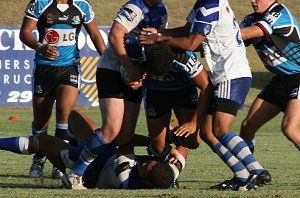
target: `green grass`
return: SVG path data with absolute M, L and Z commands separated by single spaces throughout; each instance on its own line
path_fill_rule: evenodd
M 299 185 L 299 177 L 300 173 L 299 166 L 298 152 L 294 146 L 283 136 L 280 130 L 280 126 L 282 115 L 280 115 L 263 127 L 257 134 L 257 146 L 255 151 L 255 155 L 262 165 L 270 171 L 273 177 L 272 185 L 259 188 L 255 191 L 251 192 L 223 192 L 208 190 L 210 186 L 222 181 L 232 176 L 231 172 L 225 165 L 209 148 L 205 143 L 202 143 L 198 149 L 191 151 L 186 163 L 186 166 L 179 178 L 180 184 L 180 189 L 172 190 L 94 190 L 79 191 L 62 189 L 61 181 L 50 179 L 50 172 L 52 167 L 50 163 L 46 163 L 45 170 L 45 177 L 41 179 L 33 179 L 28 177 L 28 172 L 31 162 L 31 156 L 24 155 L 20 155 L 4 151 L 0 151 L 0 165 L 1 169 L 0 176 L 0 197 L 16 197 L 16 193 L 20 197 L 40 197 L 44 196 L 53 197 L 72 197 L 76 196 L 85 197 L 103 196 L 104 197 L 208 197 L 271 197 L 278 198 L 293 197 L 298 197 L 300 192 Z M 0 108 L 1 113 L 0 122 L 0 137 L 4 137 L 26 135 L 30 135 L 31 118 L 32 114 L 30 108 Z M 79 108 L 84 112 L 90 116 L 100 124 L 100 114 L 98 108 Z M 143 109 L 138 122 L 137 133 L 146 134 L 146 126 Z M 240 111 L 234 126 L 234 130 L 238 132 L 241 121 L 246 115 L 246 111 Z M 18 121 L 11 121 L 7 119 L 12 115 L 18 115 L 21 119 Z M 52 120 L 49 134 L 53 134 L 54 128 L 54 120 Z M 137 153 L 144 153 L 141 149 Z
M 0 151 L 0 197 L 115 197 L 214 197 L 257 197 L 276 198 L 299 197 L 300 189 L 299 152 L 295 148 L 282 134 L 280 130 L 280 126 L 282 115 L 279 115 L 265 126 L 261 128 L 257 135 L 257 146 L 255 151 L 255 155 L 262 165 L 270 171 L 273 177 L 273 182 L 272 184 L 252 192 L 220 192 L 208 190 L 208 187 L 224 180 L 232 176 L 230 171 L 220 159 L 203 142 L 197 150 L 192 150 L 187 161 L 186 166 L 179 178 L 180 182 L 180 189 L 174 190 L 97 190 L 75 191 L 62 189 L 61 181 L 50 179 L 51 164 L 46 162 L 45 173 L 45 177 L 41 179 L 33 179 L 28 177 L 28 173 L 31 162 L 31 156 L 19 155 L 4 151 Z M 31 135 L 31 127 L 32 113 L 31 108 L 20 108 L 0 107 L 0 137 L 7 137 L 25 135 Z M 247 54 L 253 74 L 253 84 L 246 101 L 246 107 L 247 109 L 257 94 L 272 75 L 265 70 L 253 49 L 250 47 Z M 23 11 L 29 0 L 0 0 L 0 7 L 4 8 L 0 13 L 0 25 L 20 25 L 23 17 Z M 99 26 L 110 25 L 121 4 L 125 2 L 124 0 L 90 0 L 96 15 L 97 23 Z M 169 28 L 185 24 L 185 19 L 195 0 L 165 0 L 170 12 Z M 246 0 L 229 0 L 239 22 L 244 16 L 251 11 L 250 3 Z M 280 0 L 280 2 L 285 4 L 296 16 L 299 22 L 300 17 L 299 6 L 299 0 Z M 100 124 L 100 114 L 98 108 L 82 108 L 81 110 L 89 115 Z M 144 116 L 142 111 L 136 131 L 142 134 L 146 134 L 146 126 Z M 235 131 L 239 131 L 239 126 L 242 120 L 246 115 L 246 111 L 241 111 L 238 116 L 234 126 Z M 17 115 L 22 118 L 18 121 L 8 121 L 10 115 Z M 54 133 L 54 120 L 51 121 L 50 135 Z

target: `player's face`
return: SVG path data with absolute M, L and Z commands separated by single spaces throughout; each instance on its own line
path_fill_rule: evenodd
M 251 3 L 253 8 L 254 12 L 258 13 L 262 13 L 266 11 L 270 6 L 271 5 L 276 1 L 274 0 L 250 0 Z
M 148 162 L 141 164 L 138 168 L 138 173 L 141 179 L 141 180 L 143 187 L 147 188 L 151 188 L 152 185 L 150 183 L 148 178 L 149 178 L 150 173 L 152 169 L 158 162 L 156 161 L 148 161 Z

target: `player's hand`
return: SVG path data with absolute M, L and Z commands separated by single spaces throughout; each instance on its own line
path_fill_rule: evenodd
M 140 81 L 132 81 L 128 83 L 128 86 L 135 90 L 136 90 L 143 86 L 143 79 L 138 80 Z
M 179 159 L 179 153 L 177 149 L 173 147 L 172 148 L 170 152 L 169 159 L 169 163 L 171 164 L 175 164 Z
M 137 67 L 135 66 L 133 66 L 126 69 L 126 71 L 127 75 L 129 80 L 133 82 L 136 81 L 144 80 L 145 78 L 145 72 Z
M 59 54 L 57 50 L 56 47 L 55 47 L 48 45 L 45 44 L 40 47 L 36 49 L 36 52 L 43 54 L 43 56 L 51 60 L 55 60 L 53 59 L 59 56 Z
M 183 124 L 179 126 L 178 126 L 174 132 L 175 135 L 178 136 L 182 136 L 187 137 L 192 134 L 196 132 L 196 124 L 195 124 L 191 122 L 187 122 Z

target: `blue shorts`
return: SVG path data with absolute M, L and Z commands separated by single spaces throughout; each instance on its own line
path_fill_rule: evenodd
M 251 86 L 252 78 L 248 77 L 242 77 L 244 78 L 239 78 L 225 81 L 217 84 L 214 89 L 214 100 L 211 110 L 210 108 L 210 113 L 213 112 L 219 111 L 229 113 L 235 116 L 238 110 L 243 108 L 244 106 L 245 99 L 249 91 Z

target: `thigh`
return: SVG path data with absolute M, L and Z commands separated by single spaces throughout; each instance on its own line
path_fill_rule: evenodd
M 73 110 L 76 104 L 78 98 L 79 90 L 76 88 L 72 86 L 68 85 L 58 85 L 56 88 L 56 119 L 57 123 L 67 123 L 69 113 Z
M 282 122 L 283 128 L 286 128 L 286 126 L 290 126 L 288 128 L 292 129 L 295 133 L 298 132 L 299 132 L 300 128 L 300 110 L 299 112 L 300 106 L 300 100 L 298 99 L 293 99 L 289 101 L 285 110 L 285 113 L 283 119 L 283 124 Z
M 124 112 L 123 121 L 120 133 L 118 135 L 116 141 L 117 139 L 118 144 L 124 144 L 131 140 L 131 139 L 133 136 L 134 135 L 137 122 L 140 111 L 140 103 L 131 102 L 129 101 L 125 101 L 125 107 Z
M 91 134 L 92 133 L 97 129 L 99 128 L 99 125 L 86 115 L 78 111 L 74 111 L 76 110 L 72 111 L 71 112 L 68 119 L 68 127 L 71 128 L 71 129 L 75 136 L 79 144 L 80 144 L 86 141 Z
M 275 105 L 260 98 L 256 98 L 252 104 L 250 108 L 246 118 L 245 118 L 244 122 L 249 125 L 256 126 L 257 129 L 280 113 L 281 109 L 281 108 L 276 105 Z
M 125 106 L 124 99 L 110 98 L 102 98 L 99 102 L 100 109 L 102 121 L 102 126 L 101 128 L 103 132 L 105 137 L 104 139 L 107 139 L 112 140 L 117 136 L 121 129 L 122 124 L 124 115 L 124 110 Z

